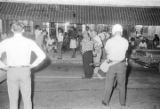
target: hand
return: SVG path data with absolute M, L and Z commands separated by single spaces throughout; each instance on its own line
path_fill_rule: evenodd
M 34 68 L 36 66 L 30 65 L 30 67 L 29 65 L 30 69 Z
M 9 70 L 8 69 L 8 67 L 6 65 L 5 67 L 1 67 L 0 69 L 4 70 L 5 71 Z

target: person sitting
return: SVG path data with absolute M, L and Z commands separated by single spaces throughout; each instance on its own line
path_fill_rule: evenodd
M 156 33 L 153 40 L 153 48 L 157 48 L 158 44 L 159 46 L 159 41 L 160 41 L 159 37 Z
M 145 40 L 143 39 L 139 44 L 139 48 L 142 49 L 146 49 L 147 48 L 147 44 Z

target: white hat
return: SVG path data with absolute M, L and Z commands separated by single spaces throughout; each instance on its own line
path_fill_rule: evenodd
M 117 32 L 122 32 L 123 31 L 123 27 L 119 24 L 115 24 L 117 25 L 113 25 L 112 30 L 112 34 L 115 34 Z

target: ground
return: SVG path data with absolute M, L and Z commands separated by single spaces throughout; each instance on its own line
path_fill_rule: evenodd
M 67 59 L 65 60 L 57 61 L 51 60 L 54 61 L 53 63 L 46 68 L 37 72 L 32 73 L 33 87 L 32 93 L 33 97 L 33 105 L 34 109 L 107 109 L 101 103 L 102 98 L 104 91 L 104 79 L 96 79 L 98 78 L 90 79 L 80 79 L 83 74 L 82 64 L 79 60 L 79 62 L 76 61 L 72 63 Z M 132 68 L 130 69 L 129 73 L 129 77 L 127 87 L 127 102 L 128 108 L 126 109 L 160 109 L 160 73 L 156 72 L 158 71 L 154 69 L 149 69 L 143 68 L 134 64 Z M 6 81 L 5 81 L 0 84 L 0 109 L 8 109 L 8 102 L 9 104 L 7 90 Z M 117 87 L 113 93 L 110 104 L 111 108 L 112 109 L 120 109 L 119 104 L 118 90 Z M 23 105 L 22 100 L 20 100 L 20 109 L 22 109 Z

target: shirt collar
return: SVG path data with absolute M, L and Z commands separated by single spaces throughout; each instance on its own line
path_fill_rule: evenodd
M 22 37 L 22 34 L 20 33 L 15 33 L 14 36 L 14 38 Z

